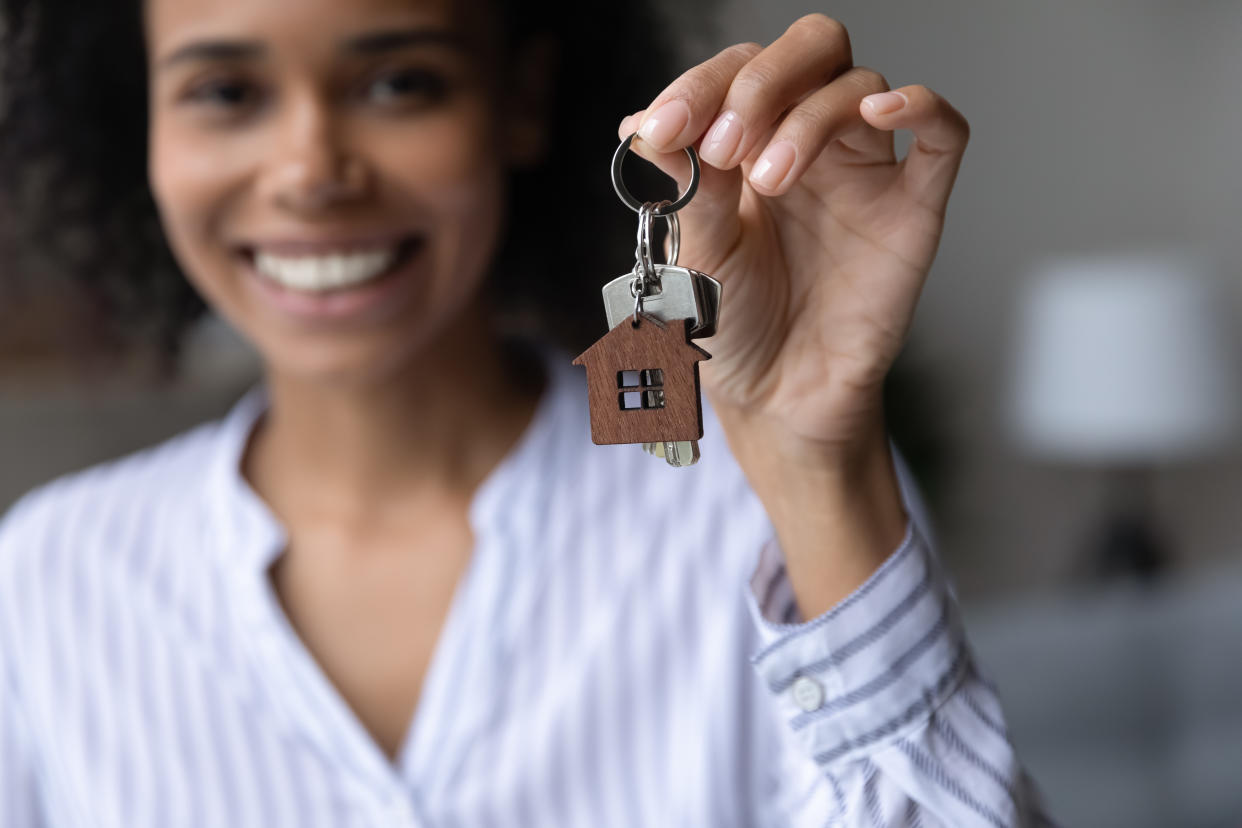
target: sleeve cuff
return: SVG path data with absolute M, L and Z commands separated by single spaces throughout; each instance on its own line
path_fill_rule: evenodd
M 819 765 L 826 767 L 866 756 L 923 725 L 931 715 L 951 695 L 969 669 L 970 659 L 956 603 L 916 519 L 910 521 L 904 541 L 869 579 L 841 603 L 816 618 L 800 622 L 778 544 L 772 540 L 762 549 L 746 600 L 758 631 L 760 648 L 750 659 L 795 735 Z

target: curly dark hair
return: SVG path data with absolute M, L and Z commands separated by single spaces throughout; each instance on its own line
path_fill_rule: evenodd
M 141 0 L 0 0 L 0 200 L 0 214 L 12 213 L 11 242 L 47 256 L 75 280 L 125 335 L 174 353 L 182 330 L 202 311 L 202 303 L 182 275 L 164 239 L 147 181 L 147 76 Z M 591 3 L 562 4 L 546 0 L 495 0 L 510 48 L 535 35 L 551 36 L 559 54 L 548 151 L 541 165 L 513 175 L 506 233 L 491 279 L 492 296 L 510 319 L 572 350 L 599 335 L 603 321 L 598 289 L 607 278 L 626 269 L 635 218 L 612 194 L 607 171 L 619 117 L 647 103 L 673 76 L 674 51 L 653 8 L 645 2 L 628 2 L 623 13 L 602 16 Z M 700 2 L 696 19 L 706 19 Z

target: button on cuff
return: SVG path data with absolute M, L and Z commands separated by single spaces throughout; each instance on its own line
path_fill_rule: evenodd
M 820 708 L 824 701 L 825 695 L 823 686 L 816 680 L 808 676 L 799 676 L 793 683 L 790 691 L 795 702 L 799 708 L 805 712 L 811 712 Z

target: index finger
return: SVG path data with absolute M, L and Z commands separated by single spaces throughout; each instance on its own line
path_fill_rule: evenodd
M 653 148 L 665 152 L 675 151 L 693 143 L 706 129 L 722 104 L 733 79 L 746 64 L 763 50 L 757 43 L 740 43 L 726 48 L 708 60 L 686 71 L 661 92 L 647 109 L 637 133 Z
M 752 43 L 736 45 L 677 79 L 654 101 L 639 133 L 649 145 L 663 152 L 671 152 L 703 139 L 699 154 L 703 161 L 724 171 L 734 168 L 770 130 L 781 114 L 852 66 L 852 51 L 848 33 L 842 24 L 819 13 L 801 17 L 766 49 Z

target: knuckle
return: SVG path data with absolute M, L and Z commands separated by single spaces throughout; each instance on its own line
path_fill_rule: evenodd
M 920 84 L 914 84 L 904 88 L 903 91 L 910 100 L 916 102 L 921 105 L 926 105 L 934 102 L 936 97 L 934 93 L 924 85 Z
M 720 54 L 723 56 L 727 55 L 733 57 L 749 60 L 762 52 L 763 48 L 760 44 L 752 41 L 733 44 L 725 49 Z
M 721 50 L 715 57 L 688 70 L 669 88 L 663 97 L 683 99 L 692 104 L 696 100 L 722 95 L 729 89 L 740 66 L 744 66 L 763 49 L 756 43 L 738 43 Z
M 815 135 L 823 131 L 825 123 L 832 119 L 833 111 L 830 106 L 822 102 L 808 100 L 788 113 L 781 124 L 780 132 L 785 137 L 792 138 L 796 142 L 810 142 Z
M 823 40 L 848 48 L 850 40 L 847 28 L 840 21 L 821 13 L 811 13 L 800 18 L 789 28 L 793 31 L 798 31 L 816 39 Z
M 826 34 L 834 36 L 845 33 L 845 26 L 839 21 L 823 13 L 811 13 L 798 18 L 789 28 L 822 35 Z
M 908 98 L 923 111 L 936 117 L 952 132 L 964 147 L 970 141 L 971 129 L 968 119 L 943 97 L 924 85 L 916 84 L 902 89 Z
M 960 142 L 963 147 L 970 142 L 971 131 L 970 122 L 959 112 L 950 106 L 946 105 L 947 112 L 953 125 L 957 132 Z
M 770 88 L 773 81 L 771 69 L 758 63 L 752 63 L 743 68 L 734 79 L 729 91 L 729 99 L 736 104 L 747 105 L 762 98 Z
M 657 100 L 661 101 L 675 99 L 684 101 L 691 104 L 700 97 L 711 94 L 713 88 L 720 84 L 720 72 L 716 70 L 710 64 L 702 64 L 686 71 L 671 84 L 660 95 Z
M 687 73 L 674 84 L 672 96 L 690 102 L 704 96 L 709 96 L 714 88 L 720 85 L 720 73 L 711 67 L 701 66 Z
M 888 91 L 891 87 L 883 74 L 869 67 L 859 66 L 851 70 L 850 76 L 852 81 L 864 92 L 869 94 L 877 92 Z

